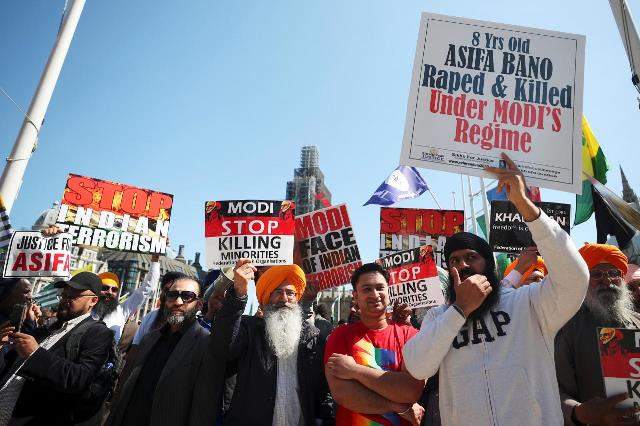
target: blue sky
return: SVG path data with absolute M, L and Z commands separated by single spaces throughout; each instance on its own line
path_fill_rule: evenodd
M 587 35 L 583 108 L 612 167 L 608 187 L 620 194 L 621 186 L 618 167 L 621 163 L 632 185 L 640 192 L 640 170 L 634 141 L 640 133 L 640 113 L 626 55 L 607 1 L 387 1 L 365 0 L 281 1 L 155 1 L 88 0 L 47 114 L 38 149 L 31 161 L 10 218 L 16 227 L 30 226 L 42 210 L 61 197 L 68 172 L 77 173 L 175 194 L 170 233 L 173 245 L 185 244 L 188 259 L 197 251 L 204 251 L 203 203 L 211 199 L 282 199 L 303 145 L 319 146 L 321 166 L 335 203 L 347 202 L 363 257 L 370 261 L 378 255 L 379 207 L 361 205 L 398 164 L 420 13 L 425 11 Z M 0 2 L 0 85 L 26 110 L 55 39 L 64 0 L 7 0 Z M 8 156 L 22 121 L 22 114 L 5 98 L 0 96 L 0 156 Z M 444 208 L 453 208 L 452 191 L 456 192 L 461 207 L 459 176 L 425 169 L 420 170 Z M 594 220 L 576 227 L 571 233 L 579 244 L 596 239 Z M 543 201 L 574 202 L 574 195 L 542 189 Z M 427 194 L 398 206 L 436 208 Z

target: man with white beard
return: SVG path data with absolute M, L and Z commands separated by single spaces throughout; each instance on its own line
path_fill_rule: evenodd
M 224 426 L 245 425 L 285 426 L 316 425 L 316 419 L 327 420 L 331 418 L 331 400 L 322 367 L 325 342 L 316 328 L 303 321 L 302 311 L 298 303 L 306 287 L 305 274 L 298 265 L 272 266 L 261 275 L 256 284 L 257 297 L 265 317 L 241 316 L 247 301 L 248 284 L 254 277 L 256 270 L 250 259 L 240 259 L 234 270 L 234 284 L 228 291 L 212 330 L 212 337 L 218 345 L 228 345 L 227 361 L 229 361 L 227 375 L 237 373 L 236 384 L 229 410 L 224 417 Z
M 555 340 L 555 353 L 556 369 L 565 424 L 574 425 L 590 424 L 588 425 L 639 424 L 638 418 L 633 416 L 639 410 L 614 408 L 628 397 L 625 393 L 607 398 L 602 378 L 599 355 L 597 327 L 631 328 L 640 329 L 640 315 L 634 312 L 631 293 L 622 277 L 627 273 L 628 263 L 626 256 L 615 246 L 600 244 L 587 244 L 579 250 L 589 269 L 590 277 L 588 291 L 582 307 L 576 314 L 558 333 Z

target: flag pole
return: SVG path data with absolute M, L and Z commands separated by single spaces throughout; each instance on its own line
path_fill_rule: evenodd
M 54 45 L 29 108 L 26 114 L 10 155 L 6 160 L 6 164 L 0 180 L 0 191 L 2 195 L 7 213 L 10 213 L 14 202 L 20 189 L 27 166 L 32 154 L 36 149 L 39 132 L 44 121 L 45 115 L 78 23 L 86 0 L 73 0 L 61 25 Z
M 433 193 L 429 187 L 428 189 L 427 189 L 429 193 L 435 202 L 438 207 L 438 209 L 442 210 L 442 208 L 438 201 Z
M 474 198 L 472 185 L 471 178 L 468 174 L 467 176 L 469 192 L 469 198 L 471 214 L 472 222 L 473 234 L 478 235 L 477 223 L 476 219 L 476 215 L 474 203 Z
M 483 177 L 480 177 L 481 193 L 480 195 L 482 200 L 484 212 L 484 216 L 487 242 L 489 240 L 490 228 L 490 212 L 488 202 L 486 196 L 486 189 Z

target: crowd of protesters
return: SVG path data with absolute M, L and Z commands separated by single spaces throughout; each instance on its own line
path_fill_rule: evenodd
M 120 282 L 116 274 L 83 272 L 57 284 L 60 302 L 56 309 L 43 312 L 33 303 L 29 280 L 4 278 L 0 285 L 0 425 L 285 425 L 616 425 L 639 424 L 639 408 L 618 408 L 628 394 L 607 397 L 600 369 L 597 327 L 640 329 L 640 270 L 615 246 L 588 243 L 578 250 L 568 235 L 526 197 L 524 178 L 507 156 L 507 168 L 490 170 L 530 228 L 536 246 L 525 250 L 499 278 L 492 250 L 484 239 L 464 231 L 448 238 L 444 250 L 449 272 L 445 304 L 428 310 L 420 322 L 407 306 L 390 305 L 388 272 L 376 263 L 365 264 L 352 273 L 353 305 L 349 320 L 334 326 L 325 307 L 312 304 L 319 290 L 297 265 L 258 267 L 249 259 L 241 259 L 233 268 L 209 274 L 204 284 L 182 273 L 168 272 L 161 279 L 158 258 L 154 256 L 148 275 L 123 304 L 118 302 Z M 161 305 L 137 323 L 134 315 L 159 285 Z M 258 316 L 243 315 L 253 280 L 260 309 Z M 22 307 L 22 319 L 16 324 L 16 307 Z

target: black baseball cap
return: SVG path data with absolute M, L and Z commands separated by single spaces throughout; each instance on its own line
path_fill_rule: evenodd
M 80 290 L 89 290 L 93 292 L 96 296 L 100 296 L 102 288 L 102 282 L 98 275 L 90 272 L 80 272 L 67 281 L 59 281 L 54 284 L 54 288 L 63 288 L 68 286 Z

